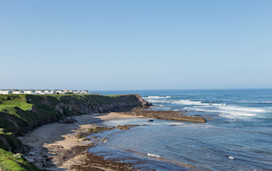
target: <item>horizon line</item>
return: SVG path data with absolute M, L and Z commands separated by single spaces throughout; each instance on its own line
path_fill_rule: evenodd
M 95 89 L 97 90 L 90 90 L 93 91 L 153 91 L 168 90 L 249 90 L 264 89 L 272 89 L 272 88 L 183 88 L 179 89 L 115 89 L 117 90 L 111 89 L 105 90 L 101 90 Z

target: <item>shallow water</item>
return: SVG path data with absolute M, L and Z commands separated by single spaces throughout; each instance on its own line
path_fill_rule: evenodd
M 272 90 L 212 90 L 156 91 L 128 92 L 126 93 L 138 93 L 146 99 L 154 104 L 153 110 L 188 110 L 190 115 L 198 114 L 211 119 L 209 122 L 203 124 L 171 121 L 156 120 L 152 123 L 147 122 L 147 119 L 127 119 L 107 121 L 103 124 L 110 126 L 113 125 L 136 124 L 148 124 L 144 126 L 134 127 L 127 131 L 119 130 L 114 130 L 98 135 L 102 137 L 108 136 L 109 142 L 89 150 L 105 154 L 113 158 L 118 158 L 123 161 L 135 163 L 138 160 L 149 159 L 143 163 L 139 163 L 135 165 L 140 168 L 151 168 L 161 170 L 195 170 L 194 168 L 186 167 L 185 163 L 195 167 L 198 170 L 272 170 Z M 120 92 L 105 92 L 111 94 L 120 94 Z

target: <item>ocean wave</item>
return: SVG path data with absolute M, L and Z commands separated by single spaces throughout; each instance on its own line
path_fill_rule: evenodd
M 161 156 L 155 154 L 149 153 L 147 153 L 147 156 L 159 158 L 161 158 Z
M 170 96 L 148 96 L 147 99 L 165 99 L 166 98 L 167 99 L 172 97 Z
M 171 98 L 171 96 L 148 96 L 148 101 L 152 103 L 166 103 L 181 105 L 184 106 L 181 108 L 190 111 L 208 112 L 217 113 L 222 117 L 233 119 L 242 118 L 263 117 L 264 117 L 266 113 L 270 113 L 272 110 L 268 107 L 264 108 L 260 107 L 248 107 L 231 104 L 232 105 L 228 105 L 222 101 L 222 103 L 209 103 L 209 101 L 202 99 L 203 100 L 197 99 L 182 99 L 178 100 L 168 99 L 166 98 Z M 259 103 L 269 103 L 272 101 L 259 101 Z M 159 107 L 161 108 L 166 104 L 163 104 L 164 105 Z
M 169 103 L 169 101 L 161 100 L 156 100 L 150 99 L 146 99 L 148 102 L 153 103 Z
M 260 113 L 264 113 L 268 111 L 265 110 L 260 108 L 246 107 L 230 106 L 221 106 L 217 108 L 225 110 L 229 111 L 227 110 L 234 111 L 238 111 L 249 112 Z
M 244 120 L 255 117 L 257 115 L 255 114 L 251 114 L 239 112 L 234 112 L 230 113 L 220 113 L 219 116 L 230 119 L 246 119 Z
M 190 107 L 186 107 L 183 109 L 190 111 L 194 111 L 207 112 L 220 112 L 218 110 L 214 109 L 202 108 Z
M 262 114 L 267 113 L 268 111 L 258 108 L 243 107 L 233 106 L 221 106 L 217 107 L 209 108 L 205 106 L 201 106 L 203 107 L 189 107 L 183 108 L 191 111 L 210 112 L 215 113 L 219 113 L 219 116 L 231 119 L 242 119 L 256 117 L 262 117 Z
M 262 101 L 258 103 L 271 104 L 272 102 L 272 101 Z
M 222 103 L 224 104 L 214 103 L 203 103 L 200 101 L 183 100 L 179 100 L 171 102 L 175 104 L 187 105 L 202 106 L 223 106 L 227 104 Z
M 272 104 L 272 101 L 267 101 L 257 100 L 253 101 L 255 100 L 233 100 L 233 102 L 241 103 L 254 104 Z
M 190 105 L 205 105 L 200 102 L 202 101 L 197 101 L 183 100 L 179 100 L 171 102 L 175 104 Z
M 151 103 L 169 103 L 169 101 L 167 100 L 165 100 L 171 98 L 171 96 L 146 96 L 148 97 L 144 97 L 144 99 Z

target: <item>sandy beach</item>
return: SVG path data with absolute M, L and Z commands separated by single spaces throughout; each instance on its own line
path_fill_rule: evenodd
M 95 162 L 91 163 L 88 160 L 87 163 L 88 170 L 123 170 L 125 167 L 125 170 L 133 170 L 133 168 L 129 165 L 117 163 L 113 161 L 112 162 L 104 160 L 102 157 L 96 156 L 91 156 L 86 150 L 93 145 L 90 140 L 83 138 L 78 137 L 79 133 L 84 133 L 88 132 L 88 130 L 97 126 L 96 123 L 108 120 L 141 117 L 139 116 L 127 115 L 113 112 L 108 114 L 91 114 L 87 115 L 77 116 L 75 118 L 77 122 L 69 124 L 61 123 L 53 123 L 42 126 L 30 132 L 24 136 L 19 138 L 23 144 L 29 146 L 25 153 L 25 158 L 29 161 L 33 163 L 37 166 L 42 169 L 51 170 L 76 170 L 77 166 L 86 164 L 86 160 L 88 155 Z

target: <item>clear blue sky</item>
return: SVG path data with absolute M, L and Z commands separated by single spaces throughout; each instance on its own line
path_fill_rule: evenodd
M 88 0 L 32 0 L 24 1 L 20 0 L 8 1 L 1 0 L 0 5 L 0 88 L 51 88 L 74 89 L 102 90 L 127 89 L 167 89 L 210 88 L 272 88 L 272 0 L 169 0 L 98 0 L 94 1 Z

